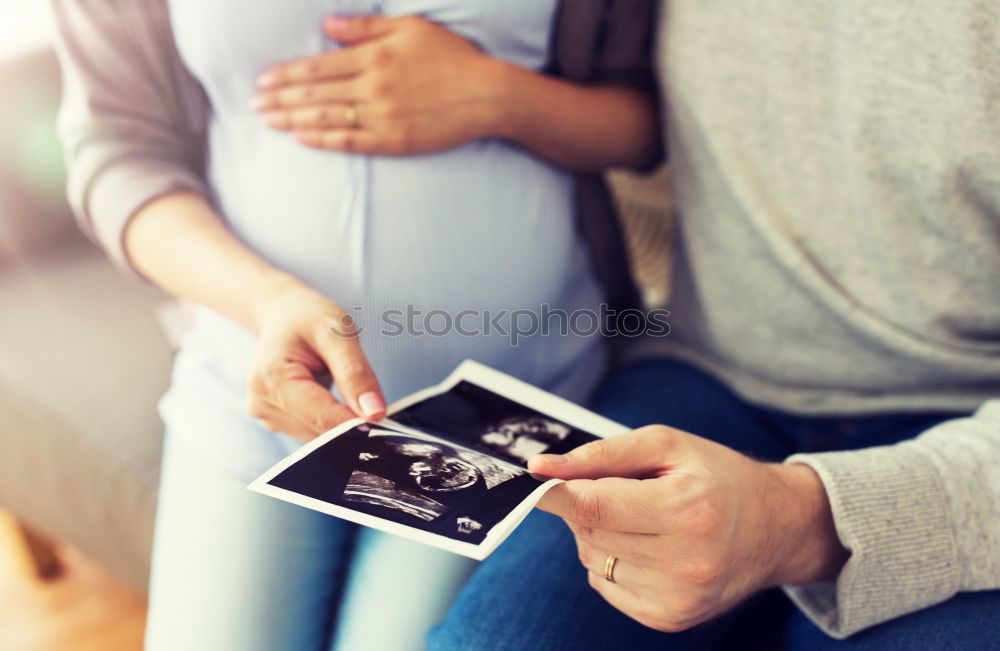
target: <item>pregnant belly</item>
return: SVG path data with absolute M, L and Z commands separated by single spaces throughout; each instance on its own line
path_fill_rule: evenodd
M 312 151 L 264 133 L 248 153 L 244 138 L 235 152 L 229 143 L 213 149 L 213 177 L 222 207 L 236 233 L 274 264 L 292 272 L 347 307 L 361 307 L 368 310 L 414 306 L 423 309 L 537 309 L 541 303 L 557 303 L 571 285 L 589 282 L 588 257 L 575 231 L 571 180 L 568 174 L 501 142 L 483 141 L 438 154 L 403 158 L 367 158 Z
M 362 343 L 390 400 L 442 379 L 461 360 L 470 357 L 577 400 L 587 394 L 600 372 L 601 337 L 560 333 L 558 319 L 550 335 L 524 336 L 514 344 L 506 333 L 486 329 L 484 312 L 528 310 L 537 315 L 544 305 L 568 312 L 597 309 L 602 295 L 590 271 L 589 256 L 576 234 L 571 179 L 561 171 L 499 142 L 479 142 L 453 151 L 421 157 L 368 159 L 308 150 L 280 136 L 248 136 L 213 140 L 211 173 L 218 200 L 234 231 L 249 245 L 278 266 L 290 271 L 353 312 L 363 326 Z M 203 346 L 238 360 L 232 378 L 243 378 L 252 353 L 252 337 L 241 339 L 220 319 L 205 319 Z M 418 330 L 398 330 L 408 309 L 422 312 L 415 323 Z M 442 334 L 449 314 L 455 325 L 462 310 L 475 313 Z

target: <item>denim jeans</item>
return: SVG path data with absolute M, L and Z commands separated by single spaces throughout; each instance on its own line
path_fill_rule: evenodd
M 643 649 L 686 651 L 697 649 L 724 649 L 861 650 L 1000 649 L 1000 591 L 961 594 L 945 603 L 872 628 L 840 641 L 828 637 L 793 607 L 779 590 L 764 592 L 722 618 L 681 633 L 669 634 L 646 628 L 611 607 L 587 585 L 586 573 L 578 562 L 573 537 L 560 519 L 536 510 L 473 575 L 443 621 L 427 638 L 432 651 Z M 628 366 L 611 375 L 597 393 L 593 408 L 630 427 L 661 422 L 712 439 L 760 459 L 780 460 L 794 452 L 847 449 L 894 443 L 911 437 L 956 414 L 940 413 L 870 416 L 855 418 L 802 417 L 756 407 L 741 400 L 718 381 L 689 365 L 669 360 L 648 360 Z
M 175 381 L 160 407 L 167 426 L 155 533 L 146 644 L 147 651 L 390 651 L 419 648 L 428 630 L 443 618 L 451 601 L 476 564 L 469 559 L 252 492 L 245 488 L 257 475 L 299 445 L 263 430 L 243 409 L 243 392 L 227 376 L 210 374 L 200 364 L 176 366 Z M 223 443 L 202 441 L 213 436 L 229 444 L 230 458 L 222 458 L 217 452 Z M 200 361 L 195 350 L 185 361 Z

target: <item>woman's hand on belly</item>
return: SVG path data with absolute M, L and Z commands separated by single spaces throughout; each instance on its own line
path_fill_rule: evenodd
M 661 153 L 656 102 L 646 89 L 619 84 L 580 84 L 567 82 L 485 54 L 468 41 L 434 22 L 416 16 L 394 17 L 370 16 L 324 21 L 324 30 L 346 48 L 270 68 L 259 77 L 260 93 L 250 102 L 270 127 L 293 132 L 298 141 L 310 147 L 343 152 L 378 155 L 410 155 L 451 149 L 482 138 L 507 139 L 556 163 L 572 169 L 599 170 L 609 167 L 647 167 L 657 162 Z
M 497 88 L 494 71 L 500 63 L 479 51 L 471 42 L 432 22 L 416 16 L 390 18 L 377 16 L 348 20 L 331 18 L 324 21 L 324 29 L 334 38 L 349 47 L 271 68 L 259 77 L 260 92 L 250 104 L 261 113 L 268 127 L 292 131 L 298 140 L 309 146 L 340 151 L 377 154 L 405 154 L 449 149 L 490 134 L 495 112 Z
M 255 320 L 258 325 L 258 345 L 249 380 L 248 411 L 270 430 L 308 440 L 357 415 L 379 420 L 385 413 L 385 402 L 375 376 L 361 348 L 354 323 L 344 310 L 317 292 L 293 281 L 283 282 L 265 294 L 254 306 Z M 331 376 L 348 405 L 338 402 L 320 379 Z

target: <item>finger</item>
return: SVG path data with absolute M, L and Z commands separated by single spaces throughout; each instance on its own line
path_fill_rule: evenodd
M 629 590 L 634 591 L 649 584 L 648 573 L 640 565 L 618 554 L 616 550 L 609 551 L 592 545 L 578 538 L 577 543 L 579 560 L 585 569 L 607 581 L 607 574 L 609 557 L 613 557 L 614 561 L 610 569 L 612 582 Z
M 395 154 L 396 152 L 393 148 L 385 144 L 383 138 L 372 131 L 364 129 L 332 129 L 330 130 L 311 130 L 295 132 L 295 138 L 301 143 L 311 147 L 333 151 L 366 154 Z
M 623 434 L 585 444 L 563 455 L 539 455 L 529 460 L 529 470 L 536 474 L 565 479 L 611 477 L 648 477 L 662 471 L 677 454 L 689 434 L 666 426 L 650 426 Z
M 275 387 L 275 401 L 277 406 L 290 417 L 302 423 L 312 436 L 320 434 L 346 421 L 356 417 L 354 412 L 336 400 L 327 388 L 320 386 L 313 378 L 285 380 Z
M 287 356 L 281 345 L 261 350 L 249 383 L 249 390 L 253 401 L 270 404 L 288 416 L 305 424 L 307 429 L 314 435 L 323 432 L 339 423 L 354 417 L 353 413 L 335 399 L 328 388 L 318 384 L 315 374 L 324 368 L 318 359 L 315 364 Z
M 611 582 L 605 579 L 602 568 L 600 573 L 588 572 L 588 584 L 612 606 L 630 617 L 634 617 L 636 613 L 641 612 L 643 605 L 641 598 L 634 592 L 621 584 Z
M 356 50 L 348 48 L 329 52 L 319 55 L 301 59 L 271 67 L 259 75 L 256 81 L 258 87 L 262 89 L 272 89 L 282 86 L 325 79 L 336 79 L 354 76 L 364 70 L 361 54 Z
M 250 102 L 251 109 L 260 112 L 267 112 L 285 108 L 296 108 L 329 104 L 348 104 L 357 99 L 359 95 L 356 84 L 352 79 L 322 82 L 300 83 L 262 92 L 253 97 Z
M 663 485 L 653 484 L 662 480 L 642 480 L 615 478 L 605 478 L 597 480 L 572 480 L 553 487 L 544 495 L 538 504 L 539 508 L 559 516 L 575 524 L 585 527 L 621 532 L 642 533 L 661 533 L 663 518 L 661 490 Z
M 583 541 L 597 548 L 611 551 L 621 557 L 628 558 L 640 565 L 655 561 L 661 558 L 663 551 L 663 537 L 657 534 L 622 532 L 616 532 L 582 526 L 570 521 L 566 522 L 578 541 Z
M 357 128 L 361 121 L 352 119 L 349 113 L 349 104 L 328 104 L 319 106 L 279 111 L 273 111 L 262 113 L 262 118 L 268 127 L 279 130 L 314 131 L 336 128 Z
M 347 18 L 336 16 L 329 16 L 323 19 L 323 28 L 330 37 L 343 44 L 351 44 L 384 36 L 392 31 L 397 20 L 383 16 L 373 15 Z
M 285 434 L 300 440 L 308 441 L 314 438 L 320 433 L 298 419 L 292 417 L 279 410 L 276 409 L 257 419 L 263 428 L 270 432 L 275 433 Z
M 386 411 L 385 400 L 377 379 L 361 347 L 358 336 L 350 332 L 335 333 L 332 329 L 327 328 L 317 334 L 313 343 L 317 351 L 326 363 L 341 394 L 357 415 L 374 420 L 382 418 Z

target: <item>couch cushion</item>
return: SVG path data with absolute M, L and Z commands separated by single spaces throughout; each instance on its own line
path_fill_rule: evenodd
M 0 502 L 52 537 L 69 540 L 140 590 L 146 586 L 162 431 L 154 406 L 167 385 L 171 355 L 156 323 L 154 311 L 164 295 L 118 277 L 101 253 L 85 241 L 70 239 L 0 270 Z

